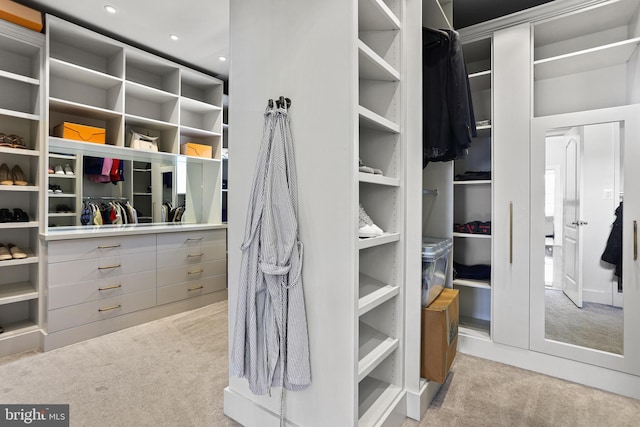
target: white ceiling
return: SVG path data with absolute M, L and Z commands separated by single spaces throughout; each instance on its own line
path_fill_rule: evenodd
M 17 0 L 17 2 L 47 12 L 88 27 L 142 48 L 153 51 L 227 80 L 229 73 L 229 61 L 220 61 L 219 56 L 229 57 L 229 0 L 54 0 Z M 551 0 L 453 0 L 454 10 L 454 23 L 456 28 L 461 28 L 540 4 Z M 117 14 L 109 14 L 103 7 L 108 4 L 118 9 Z M 174 41 L 169 38 L 170 34 L 179 35 L 179 40 Z
M 177 1 L 159 0 L 16 0 L 18 2 L 80 24 L 135 45 L 158 53 L 197 68 L 226 80 L 229 73 L 229 61 L 220 61 L 219 56 L 229 57 L 229 0 L 181 0 Z M 118 11 L 114 14 L 110 14 L 104 9 L 104 5 L 113 5 Z M 170 33 L 180 37 L 177 41 L 170 40 Z

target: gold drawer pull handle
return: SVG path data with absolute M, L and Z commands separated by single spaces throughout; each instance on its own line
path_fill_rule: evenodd
M 204 272 L 204 270 L 202 269 L 197 269 L 199 270 L 190 271 L 188 272 L 189 276 L 191 274 L 198 274 Z
M 187 241 L 199 241 L 203 240 L 203 237 L 200 237 L 196 238 L 187 238 Z
M 203 289 L 205 287 L 203 286 L 198 286 L 200 287 L 190 288 L 188 290 L 189 292 Z
M 98 288 L 99 291 L 103 291 L 115 289 L 120 288 L 123 286 L 120 284 L 117 285 L 113 285 L 102 288 Z
M 112 310 L 121 308 L 122 307 L 119 303 L 118 305 L 116 305 L 104 308 L 99 308 L 98 310 L 99 312 L 103 312 Z
M 114 245 L 98 246 L 98 249 L 103 249 L 116 248 L 121 246 L 120 244 L 116 244 Z
M 188 257 L 199 257 L 203 256 L 203 253 L 198 253 L 200 254 L 190 254 L 186 256 Z
M 638 258 L 638 244 L 637 235 L 637 222 L 635 219 L 633 222 L 633 229 L 634 237 L 633 235 L 634 253 L 634 258 L 632 259 L 637 260 Z
M 98 267 L 99 270 L 112 269 L 121 267 L 121 264 L 116 264 L 118 265 L 114 265 L 102 267 Z
M 509 229 L 509 263 L 512 264 L 513 262 L 513 204 L 511 201 L 509 207 L 510 211 L 509 218 L 510 216 Z

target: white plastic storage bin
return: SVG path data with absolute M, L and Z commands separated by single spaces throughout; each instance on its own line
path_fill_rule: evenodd
M 448 238 L 444 239 L 426 237 L 423 238 L 422 253 L 422 307 L 428 307 L 434 299 L 438 296 L 446 285 L 449 259 L 449 255 L 452 245 L 452 240 Z

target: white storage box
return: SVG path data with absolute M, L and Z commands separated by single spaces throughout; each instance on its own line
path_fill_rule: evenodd
M 449 253 L 452 245 L 451 239 L 442 239 L 427 237 L 423 238 L 422 253 L 422 307 L 428 307 L 438 296 L 446 285 L 448 270 Z

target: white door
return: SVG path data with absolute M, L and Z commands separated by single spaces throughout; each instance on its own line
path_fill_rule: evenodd
M 582 153 L 580 139 L 573 136 L 567 143 L 565 149 L 565 188 L 563 202 L 563 257 L 563 275 L 562 288 L 564 292 L 578 307 L 582 308 L 582 254 L 581 241 L 582 227 L 585 223 L 581 221 L 580 197 L 581 181 L 581 167 Z

